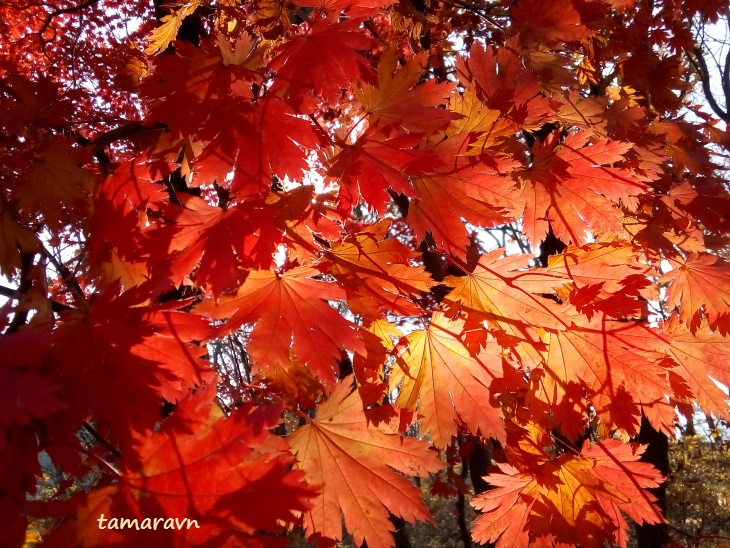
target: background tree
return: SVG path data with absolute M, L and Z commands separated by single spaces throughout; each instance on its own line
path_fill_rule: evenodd
M 727 245 L 730 200 L 720 162 L 730 143 L 725 129 L 692 105 L 690 70 L 705 78 L 702 53 L 691 31 L 728 16 L 726 2 L 523 0 L 510 2 L 310 0 L 163 4 L 94 0 L 77 3 L 1 3 L 0 272 L 4 276 L 0 355 L 3 394 L 0 490 L 4 534 L 13 545 L 24 542 L 29 521 L 47 544 L 274 545 L 297 527 L 315 544 L 330 545 L 348 531 L 357 545 L 407 545 L 403 523 L 431 519 L 411 478 L 435 475 L 434 490 L 457 497 L 463 534 L 468 473 L 477 492 L 471 536 L 477 543 L 627 545 L 630 521 L 651 526 L 639 535 L 649 543 L 669 541 L 662 518 L 662 443 L 675 433 L 677 414 L 691 416 L 695 406 L 726 419 L 729 377 L 730 265 L 718 252 Z M 41 474 L 39 455 L 64 477 L 51 494 L 34 497 Z M 173 518 L 160 531 L 117 529 L 115 519 Z M 201 527 L 177 529 L 174 518 L 196 519 Z M 639 460 L 646 450 L 656 465 Z

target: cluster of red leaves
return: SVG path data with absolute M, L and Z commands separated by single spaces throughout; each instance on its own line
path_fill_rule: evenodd
M 683 51 L 692 48 L 690 21 L 712 21 L 728 9 L 720 2 L 537 0 L 483 4 L 373 0 L 220 1 L 213 7 L 196 0 L 149 14 L 140 4 L 102 1 L 0 7 L 0 77 L 0 273 L 9 281 L 0 315 L 1 518 L 6 540 L 22 544 L 29 521 L 50 545 L 275 545 L 297 525 L 322 546 L 342 538 L 342 522 L 358 544 L 390 546 L 393 515 L 409 522 L 431 519 L 417 489 L 405 476 L 436 474 L 466 437 L 497 447 L 486 480 L 495 488 L 475 497 L 474 540 L 502 545 L 626 545 L 630 520 L 652 524 L 664 520 L 650 491 L 663 480 L 633 442 L 644 416 L 656 430 L 672 436 L 677 413 L 690 414 L 694 405 L 728 418 L 727 394 L 716 382 L 730 386 L 730 263 L 717 252 L 728 245 L 730 198 L 708 145 L 728 149 L 730 138 L 707 117 L 690 120 L 679 112 L 688 86 Z M 201 529 L 147 531 L 98 529 L 101 514 L 127 518 L 168 517 L 197 519 Z M 209 354 L 224 336 L 244 340 L 248 375 L 218 377 Z M 52 496 L 35 496 L 41 450 L 65 475 Z M 525 253 L 482 252 L 475 227 L 511 235 Z M 525 251 L 563 243 L 540 265 Z M 649 321 L 651 303 L 662 305 L 665 319 Z M 137 28 L 124 46 L 119 33 L 124 24 Z

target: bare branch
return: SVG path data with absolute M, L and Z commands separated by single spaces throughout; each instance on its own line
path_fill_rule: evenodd
M 698 46 L 695 46 L 692 52 L 687 52 L 687 56 L 691 64 L 699 76 L 701 80 L 704 94 L 713 112 L 721 119 L 726 122 L 730 122 L 730 115 L 727 110 L 727 102 L 724 110 L 719 104 L 711 88 L 710 75 L 707 64 L 704 58 L 702 49 Z M 730 52 L 725 64 L 727 68 L 730 64 Z M 723 78 L 723 85 L 728 73 L 726 69 L 725 75 L 721 75 Z M 725 95 L 726 101 L 729 95 L 726 90 Z
M 4 286 L 0 286 L 0 295 L 14 300 L 18 300 L 22 298 L 22 294 L 19 290 Z M 73 308 L 57 301 L 51 300 L 51 307 L 52 311 L 56 312 L 60 312 L 68 310 L 73 310 Z

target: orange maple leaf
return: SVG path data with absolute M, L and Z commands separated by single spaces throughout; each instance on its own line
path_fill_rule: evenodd
M 565 329 L 566 325 L 552 302 L 540 296 L 544 294 L 553 294 L 556 289 L 567 282 L 568 278 L 561 273 L 525 269 L 528 261 L 524 255 L 518 255 L 503 257 L 504 249 L 500 248 L 481 256 L 473 272 L 465 276 L 446 278 L 445 283 L 455 289 L 443 299 L 449 313 L 462 312 L 470 318 L 470 325 L 486 320 L 492 327 L 500 329 L 517 338 L 525 338 L 525 330 L 532 326 L 556 329 Z
M 424 73 L 427 56 L 425 51 L 417 55 L 403 65 L 400 69 L 396 70 L 399 52 L 396 48 L 392 48 L 381 57 L 378 66 L 378 86 L 363 84 L 354 88 L 354 95 L 370 116 L 373 123 L 380 125 L 397 125 L 399 132 L 404 130 L 410 133 L 428 132 L 443 129 L 459 115 L 449 110 L 440 108 L 452 94 L 455 86 L 451 83 L 438 84 L 434 79 L 417 85 Z
M 391 389 L 401 388 L 396 402 L 398 406 L 418 412 L 422 416 L 421 431 L 429 436 L 432 443 L 438 447 L 446 447 L 457 432 L 457 420 L 461 419 L 473 432 L 504 441 L 505 434 L 501 411 L 495 402 L 495 396 L 490 390 L 493 380 L 502 377 L 502 361 L 500 357 L 483 351 L 473 356 L 460 336 L 464 326 L 463 320 L 450 320 L 441 313 L 435 312 L 427 329 L 413 332 L 404 338 L 407 348 L 401 350 L 398 360 L 399 367 L 393 369 L 390 377 Z
M 660 406 L 670 407 L 666 396 L 672 394 L 667 369 L 662 362 L 663 355 L 650 346 L 657 341 L 657 336 L 647 331 L 641 323 L 608 320 L 602 315 L 597 315 L 590 321 L 583 315 L 576 314 L 570 317 L 570 329 L 547 333 L 543 337 L 548 346 L 545 363 L 535 378 L 540 380 L 540 390 L 551 404 L 555 405 L 556 421 L 562 422 L 567 412 L 571 413 L 576 401 L 581 402 L 583 392 L 593 406 L 595 411 L 609 427 L 620 428 L 632 435 L 638 434 L 641 420 L 641 411 L 644 406 L 650 408 Z M 582 426 L 569 434 L 575 434 L 582 430 Z
M 508 221 L 522 205 L 515 197 L 514 182 L 480 158 L 468 155 L 469 134 L 452 137 L 440 142 L 428 150 L 440 159 L 442 164 L 431 167 L 412 177 L 414 199 L 410 202 L 407 219 L 409 224 L 420 240 L 430 231 L 437 245 L 454 254 L 463 256 L 469 240 L 462 218 L 486 228 Z
M 623 232 L 622 213 L 618 206 L 619 202 L 626 206 L 636 206 L 636 197 L 648 189 L 647 184 L 629 170 L 609 166 L 624 159 L 624 155 L 632 146 L 628 143 L 604 140 L 593 144 L 588 144 L 589 132 L 579 133 L 568 136 L 563 143 L 558 144 L 559 132 L 555 132 L 544 145 L 535 146 L 533 164 L 520 175 L 524 179 L 523 198 L 527 204 L 524 215 L 523 231 L 535 246 L 544 238 L 551 226 L 556 236 L 565 242 L 586 243 L 589 239 L 584 232 L 588 230 L 618 234 Z
M 444 465 L 435 452 L 429 450 L 427 443 L 400 435 L 397 429 L 381 422 L 377 427 L 368 422 L 358 390 L 352 391 L 352 376 L 338 383 L 327 401 L 319 406 L 316 418 L 286 438 L 299 462 L 298 467 L 304 471 L 308 483 L 321 488 L 321 492 L 313 501 L 313 508 L 305 513 L 304 522 L 309 537 L 342 538 L 342 516 L 357 545 L 366 541 L 370 547 L 393 547 L 393 523 L 387 518 L 390 512 L 410 522 L 417 520 L 431 521 L 430 515 L 420 498 L 420 491 L 399 473 L 420 476 L 440 470 Z
M 664 325 L 665 344 L 660 347 L 678 366 L 675 370 L 687 383 L 692 394 L 701 408 L 706 412 L 713 413 L 721 417 L 730 417 L 730 406 L 727 392 L 715 383 L 714 379 L 726 386 L 730 385 L 730 338 L 710 328 L 706 320 L 701 323 L 693 334 L 686 325 L 681 324 L 676 316 L 672 316 Z
M 605 542 L 615 542 L 625 547 L 628 539 L 628 525 L 622 516 L 623 511 L 638 523 L 658 523 L 663 522 L 656 498 L 645 489 L 657 487 L 663 478 L 649 463 L 637 462 L 644 450 L 641 446 L 623 444 L 615 439 L 597 443 L 578 455 L 566 454 L 552 460 L 544 453 L 532 456 L 532 465 L 523 469 L 507 464 L 499 464 L 500 473 L 490 474 L 484 479 L 497 488 L 475 497 L 472 505 L 483 514 L 475 521 L 471 536 L 479 543 L 496 542 L 497 548 L 512 546 L 524 546 L 541 541 L 546 545 L 565 544 L 596 548 L 604 546 Z
M 677 258 L 668 259 L 674 268 L 665 274 L 659 282 L 670 282 L 667 295 L 669 309 L 679 307 L 679 317 L 694 333 L 702 324 L 702 311 L 706 315 L 709 326 L 725 335 L 730 334 L 730 263 L 714 255 L 707 253 L 691 253 L 687 259 Z
M 362 314 L 368 320 L 375 319 L 387 311 L 406 316 L 418 314 L 419 309 L 412 301 L 413 297 L 420 297 L 422 293 L 426 293 L 434 283 L 429 273 L 424 271 L 422 267 L 409 264 L 418 258 L 414 251 L 396 238 L 386 238 L 391 221 L 387 220 L 375 224 L 333 246 L 316 267 L 335 276 L 339 284 L 347 290 L 348 304 L 353 313 Z

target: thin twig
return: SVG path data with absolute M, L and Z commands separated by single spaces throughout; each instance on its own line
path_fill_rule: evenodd
M 116 448 L 110 444 L 110 442 L 103 438 L 87 421 L 83 421 L 82 428 L 86 431 L 99 443 L 107 449 L 114 455 L 117 457 L 121 457 L 121 452 Z

